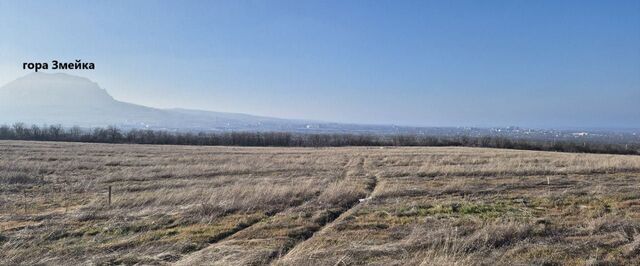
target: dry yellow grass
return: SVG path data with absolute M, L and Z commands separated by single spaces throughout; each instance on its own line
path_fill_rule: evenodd
M 95 144 L 0 141 L 0 264 L 170 264 L 187 265 L 208 264 L 231 265 L 415 265 L 550 264 L 582 265 L 589 264 L 632 264 L 640 260 L 640 157 L 465 148 L 250 148 Z M 112 205 L 107 204 L 107 186 L 113 187 Z

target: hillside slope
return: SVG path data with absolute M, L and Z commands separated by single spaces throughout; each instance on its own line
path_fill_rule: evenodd
M 33 73 L 18 79 L 0 88 L 0 123 L 24 122 L 30 124 L 62 124 L 66 126 L 76 125 L 86 127 L 114 125 L 127 128 L 143 128 L 166 129 L 198 130 L 297 130 L 307 128 L 307 121 L 281 119 L 240 114 L 181 109 L 159 109 L 123 102 L 116 100 L 97 84 L 85 78 L 64 74 Z

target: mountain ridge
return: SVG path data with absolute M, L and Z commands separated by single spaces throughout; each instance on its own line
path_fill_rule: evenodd
M 394 131 L 396 126 L 347 124 L 298 119 L 289 119 L 238 113 L 220 112 L 183 108 L 172 108 L 164 109 L 135 104 L 117 100 L 95 82 L 83 77 L 62 73 L 45 73 L 39 72 L 21 77 L 0 87 L 0 123 L 24 122 L 30 124 L 61 124 L 65 126 L 100 127 L 113 125 L 123 128 L 141 128 L 192 131 L 281 131 L 304 132 L 331 132 Z

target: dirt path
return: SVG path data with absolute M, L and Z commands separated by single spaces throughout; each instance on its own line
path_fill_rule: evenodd
M 326 200 L 327 195 L 321 195 L 300 205 L 289 208 L 239 230 L 199 251 L 192 253 L 178 261 L 177 265 L 266 265 L 279 261 L 298 246 L 333 224 L 337 220 L 342 219 L 360 205 L 365 203 L 370 197 L 376 186 L 376 178 L 368 175 L 364 168 L 366 157 L 360 156 L 354 156 L 342 166 L 343 170 L 336 182 L 338 189 L 347 189 L 351 186 L 363 186 L 367 193 L 358 197 L 343 199 L 338 197 L 339 201 L 333 204 Z
M 218 264 L 225 264 L 226 259 L 220 259 L 221 255 L 223 258 L 234 257 L 243 253 L 241 249 L 246 247 L 231 248 L 230 254 L 221 254 L 226 252 L 217 252 L 230 244 L 238 244 L 241 242 L 257 242 L 262 239 L 255 237 L 262 233 L 275 230 L 271 225 L 277 224 L 279 220 L 283 220 L 293 213 L 300 212 L 308 213 L 317 212 L 319 199 L 315 197 L 302 203 L 277 212 L 272 213 L 263 218 L 247 223 L 241 224 L 229 231 L 211 241 L 209 246 L 189 254 L 181 258 L 175 265 L 186 265 L 203 264 L 207 265 Z M 345 211 L 328 211 L 323 218 L 319 219 L 316 226 L 307 226 L 308 228 L 299 232 L 293 232 L 293 236 L 297 241 L 283 244 L 267 253 L 259 252 L 256 258 L 247 260 L 248 263 L 242 263 L 238 261 L 228 260 L 234 264 L 267 264 L 274 259 L 282 256 L 295 245 L 300 240 L 304 241 L 325 225 L 331 222 Z M 345 179 L 348 177 L 349 169 L 357 168 L 361 168 L 364 161 L 360 158 L 353 158 L 344 162 L 341 168 L 343 168 L 340 179 Z M 292 231 L 287 234 L 292 237 Z M 257 254 L 246 255 L 250 257 Z
M 324 224 L 310 235 L 306 238 L 299 242 L 288 250 L 278 258 L 274 258 L 269 264 L 274 265 L 288 265 L 288 258 L 291 254 L 295 254 L 299 250 L 303 250 L 305 245 L 318 236 L 323 234 L 324 231 L 328 230 L 354 213 L 362 206 L 366 204 L 372 197 L 378 185 L 378 178 L 375 174 L 370 177 L 370 182 L 367 188 L 368 192 L 366 197 L 354 202 L 347 208 L 341 212 L 333 219 Z M 364 157 L 357 166 L 361 170 L 366 173 L 364 166 Z

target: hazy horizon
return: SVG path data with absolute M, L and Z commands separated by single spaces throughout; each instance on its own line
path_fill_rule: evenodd
M 55 71 L 88 78 L 97 83 L 117 100 L 159 108 L 182 108 L 286 118 L 348 123 L 419 126 L 513 126 L 544 128 L 639 128 L 640 115 L 640 2 L 558 1 L 521 2 L 509 1 L 464 1 L 453 3 L 441 1 L 391 2 L 276 1 L 270 2 L 246 1 L 186 2 L 182 4 L 153 1 L 84 3 L 79 1 L 39 2 L 2 1 L 0 7 L 0 87 L 33 71 L 21 69 L 24 62 L 72 61 L 76 59 L 97 64 L 95 70 Z

